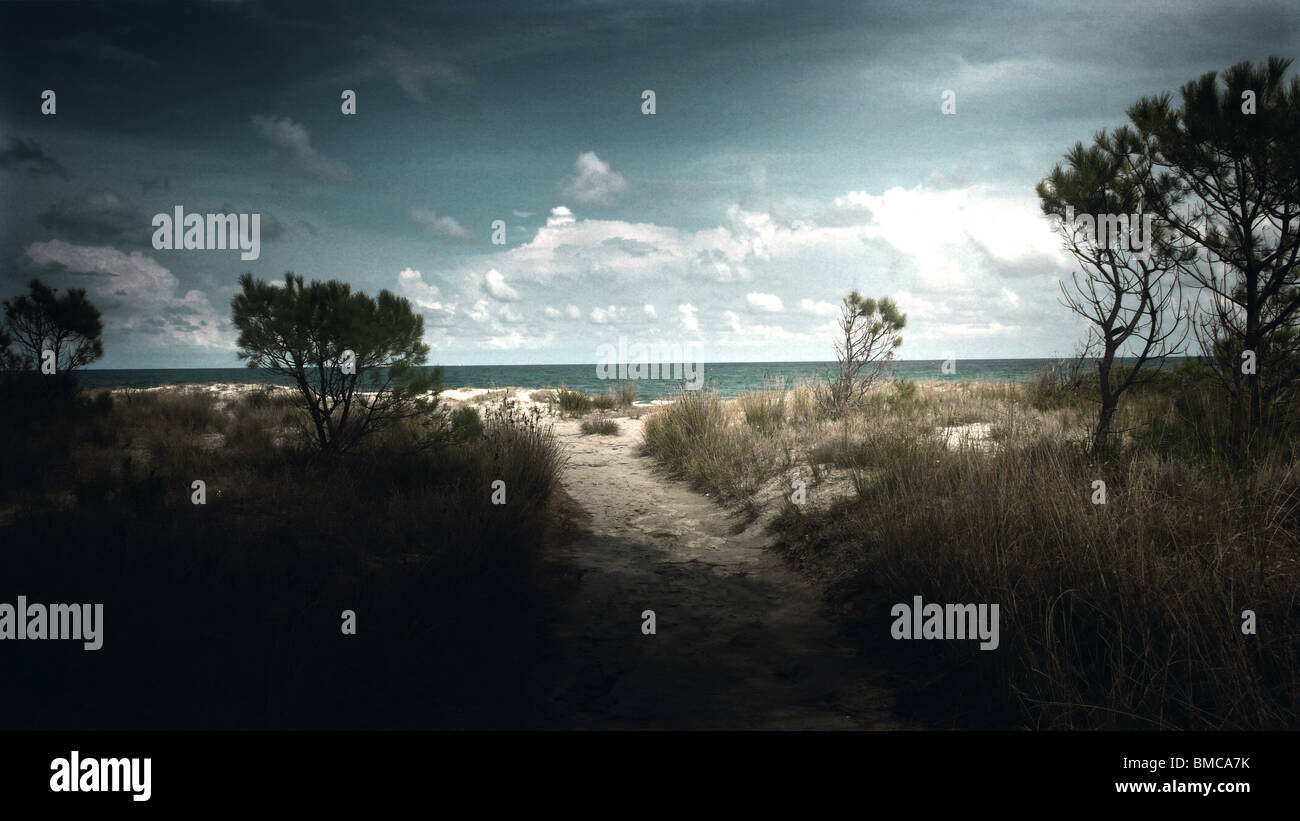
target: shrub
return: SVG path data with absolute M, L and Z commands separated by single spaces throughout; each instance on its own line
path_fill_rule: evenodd
M 617 390 L 617 394 L 620 407 L 625 407 L 633 405 L 638 397 L 639 389 L 635 382 L 629 381 L 621 384 Z
M 477 410 L 469 406 L 463 406 L 458 408 L 450 414 L 449 421 L 452 438 L 456 441 L 471 441 L 479 439 L 484 435 L 484 424 Z
M 582 434 L 617 435 L 620 431 L 618 424 L 612 419 L 587 419 L 582 422 L 580 428 Z
M 593 398 L 579 391 L 573 391 L 562 386 L 556 393 L 556 400 L 562 412 L 572 415 L 583 415 L 591 411 L 594 405 Z

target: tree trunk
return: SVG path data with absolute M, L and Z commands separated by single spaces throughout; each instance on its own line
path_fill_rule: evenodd
M 1103 402 L 1099 415 L 1098 423 L 1094 435 L 1092 450 L 1094 456 L 1100 458 L 1105 454 L 1108 444 L 1112 419 L 1117 406 L 1117 397 L 1112 396 Z
M 1112 419 L 1117 407 L 1119 396 L 1112 391 L 1109 377 L 1115 351 L 1109 348 L 1108 342 L 1108 349 L 1104 351 L 1098 366 L 1100 397 L 1100 408 L 1097 426 L 1094 433 L 1092 451 L 1094 458 L 1103 458 L 1107 449 Z

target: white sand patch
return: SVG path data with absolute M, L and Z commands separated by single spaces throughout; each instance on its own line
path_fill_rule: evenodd
M 537 406 L 546 411 L 552 406 L 548 403 L 534 400 L 534 395 L 550 389 L 527 389 L 515 387 L 494 388 L 461 387 L 450 389 L 445 389 L 439 394 L 441 401 L 449 406 L 472 406 L 482 410 L 504 402 L 526 412 Z
M 968 424 L 936 428 L 936 434 L 943 438 L 946 447 L 951 448 L 964 447 L 970 447 L 980 450 L 990 450 L 994 445 L 991 435 L 992 423 L 978 422 Z

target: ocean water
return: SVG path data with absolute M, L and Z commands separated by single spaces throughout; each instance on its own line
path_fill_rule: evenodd
M 619 383 L 599 378 L 596 364 L 563 364 L 555 365 L 445 366 L 443 387 L 518 387 L 528 389 L 566 387 L 590 393 L 602 393 Z M 150 387 L 175 384 L 234 383 L 292 384 L 286 379 L 254 369 L 237 367 L 200 369 L 89 369 L 78 372 L 81 385 L 86 388 Z M 835 370 L 835 362 L 748 362 L 740 363 L 703 363 L 704 386 L 728 398 L 769 385 L 819 379 Z M 890 364 L 895 376 L 921 381 L 1024 381 L 1059 360 L 1048 358 L 1025 359 L 985 359 L 957 360 L 955 375 L 942 374 L 942 360 L 899 360 Z M 637 380 L 640 402 L 675 396 L 680 388 L 673 379 Z M 1166 369 L 1176 367 L 1183 360 L 1172 358 L 1166 362 Z

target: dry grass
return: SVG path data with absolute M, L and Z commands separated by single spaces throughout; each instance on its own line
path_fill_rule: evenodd
M 638 388 L 635 382 L 624 382 L 616 388 L 611 388 L 603 394 L 590 395 L 563 387 L 554 392 L 554 401 L 563 413 L 573 416 L 581 416 L 594 410 L 604 411 L 631 408 L 638 395 Z
M 597 434 L 598 435 L 618 435 L 620 431 L 619 426 L 615 420 L 606 418 L 600 419 L 584 419 L 580 426 L 580 430 L 583 435 Z
M 1098 465 L 1084 451 L 1091 408 L 1079 397 L 1043 403 L 1032 386 L 898 383 L 874 389 L 861 406 L 840 420 L 821 418 L 804 388 L 726 402 L 711 394 L 687 394 L 646 421 L 644 448 L 670 469 L 771 523 L 791 557 L 830 586 L 866 643 L 916 664 L 919 654 L 932 664 L 927 687 L 931 702 L 955 705 L 969 723 L 1044 728 L 1300 728 L 1300 489 L 1295 446 L 1276 448 L 1247 476 L 1219 461 L 1211 436 L 1188 427 L 1211 412 L 1212 395 L 1138 391 L 1122 409 L 1120 428 L 1129 428 L 1114 459 Z M 889 605 L 919 595 L 928 601 L 999 603 L 1002 645 L 991 653 L 964 642 L 890 642 Z M 782 493 L 754 494 L 812 473 L 808 505 L 796 506 Z M 1254 609 L 1262 625 L 1258 636 L 1241 634 L 1242 610 Z M 1106 481 L 1107 504 L 1092 504 L 1093 480 Z

